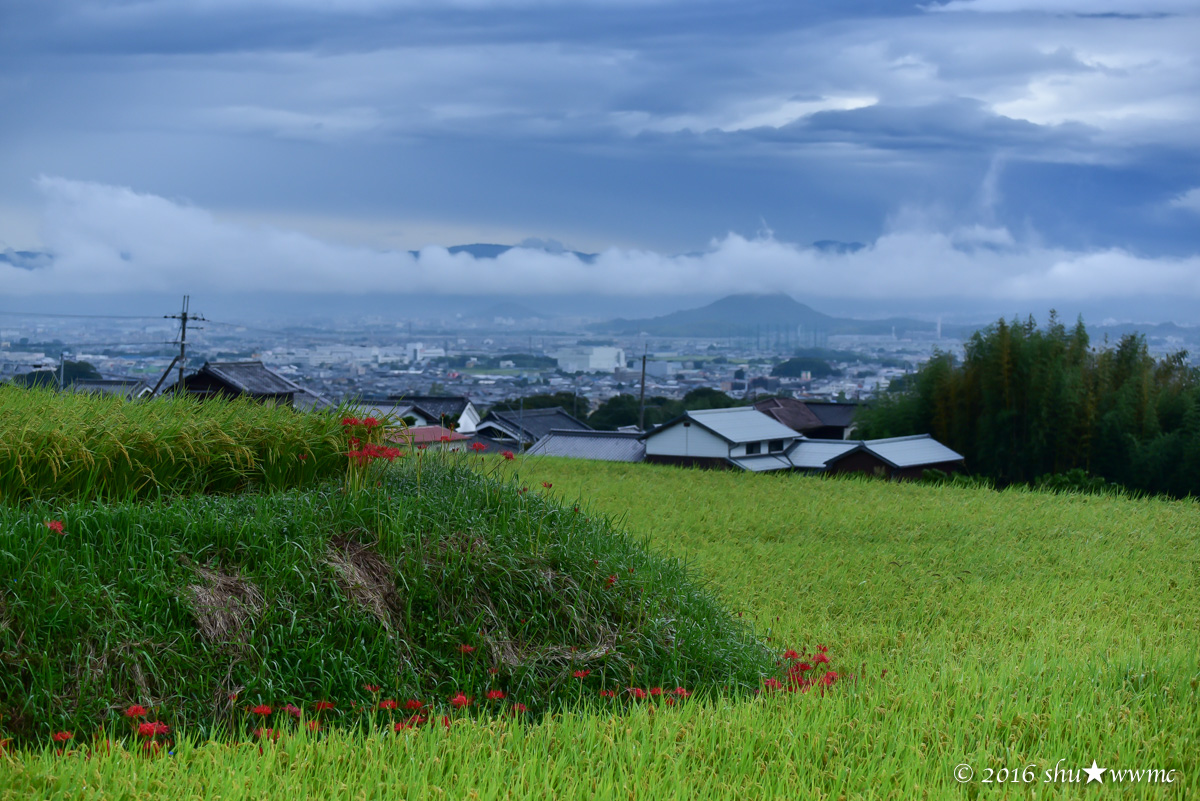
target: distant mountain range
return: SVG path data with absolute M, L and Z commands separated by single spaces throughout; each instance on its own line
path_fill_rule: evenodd
M 466 253 L 478 259 L 494 259 L 506 252 L 516 247 L 525 247 L 531 249 L 540 249 L 550 253 L 569 253 L 575 256 L 585 263 L 590 264 L 594 262 L 598 254 L 566 250 L 560 247 L 555 247 L 553 242 L 548 248 L 545 243 L 537 242 L 538 243 L 523 244 L 514 246 L 508 245 L 477 243 L 473 244 L 452 246 L 446 249 L 452 254 Z M 419 258 L 420 251 L 408 251 L 414 256 Z
M 704 337 L 754 336 L 767 333 L 772 329 L 801 329 L 806 333 L 876 335 L 936 332 L 936 323 L 907 318 L 895 317 L 876 320 L 863 320 L 835 317 L 819 312 L 783 293 L 767 294 L 741 294 L 728 296 L 701 308 L 685 310 L 654 318 L 629 320 L 618 319 L 592 325 L 592 330 L 614 334 L 631 334 L 644 333 L 661 336 Z M 964 326 L 943 326 L 943 335 L 956 337 Z

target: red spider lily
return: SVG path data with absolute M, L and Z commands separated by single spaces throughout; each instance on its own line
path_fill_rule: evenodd
M 675 695 L 681 698 L 689 698 L 692 694 L 691 692 L 682 687 L 677 687 L 674 691 Z
M 290 703 L 284 706 L 284 710 L 286 713 L 298 719 L 302 716 L 302 710 L 298 707 Z
M 303 454 L 298 454 L 298 458 L 303 461 L 307 459 L 309 455 L 301 453 Z
M 511 461 L 515 459 L 515 454 L 511 451 L 506 451 L 502 451 L 502 455 L 505 460 Z
M 249 709 L 250 713 L 265 717 L 272 714 L 272 709 L 269 705 L 261 704 Z
M 839 674 L 833 671 L 828 671 L 820 680 L 820 684 L 827 687 L 832 685 L 839 679 Z
M 146 716 L 148 714 L 148 710 L 144 707 L 137 704 L 132 705 L 124 711 L 123 715 L 129 718 L 133 718 L 134 719 Z
M 139 724 L 138 729 L 138 734 L 143 737 L 153 737 L 160 734 L 167 734 L 170 728 L 165 724 L 161 722 L 144 722 Z
M 357 447 L 360 445 L 361 441 L 358 437 L 349 437 L 349 443 L 351 447 Z
M 817 650 L 822 653 L 826 653 L 829 649 L 826 645 L 818 645 Z
M 528 492 L 528 487 L 521 487 L 518 491 L 518 495 L 522 495 Z
M 398 708 L 398 702 L 392 699 L 386 699 L 378 703 L 378 708 L 382 710 L 394 710 Z
M 368 684 L 364 684 L 363 687 L 364 690 L 371 693 L 375 693 L 379 692 L 380 688 L 378 685 Z
M 660 696 L 664 693 L 661 687 L 652 687 L 649 692 L 650 695 L 655 697 Z
M 69 731 L 57 731 L 52 736 L 52 741 L 61 743 L 66 742 L 73 738 L 73 733 Z
M 459 646 L 460 653 L 465 654 L 469 654 L 475 651 L 475 647 L 467 644 L 463 644 Z
M 277 740 L 281 736 L 282 732 L 272 728 L 256 728 L 253 733 L 254 737 L 258 739 Z
M 364 426 L 368 428 L 372 428 L 378 426 L 379 422 L 376 418 L 372 417 L 368 417 L 361 421 Z
M 770 678 L 764 681 L 764 687 L 770 691 L 775 691 L 782 688 L 782 683 L 778 679 Z
M 512 705 L 512 713 L 515 714 L 526 713 L 528 710 L 526 706 L 522 703 L 517 702 Z
M 639 688 L 629 688 L 629 692 L 631 696 L 635 699 L 640 700 L 645 699 L 647 695 L 646 691 Z
M 618 578 L 615 574 L 607 577 L 606 582 L 607 587 L 613 587 L 616 583 Z
M 439 439 L 440 442 L 451 442 L 452 440 L 450 436 L 448 435 L 442 435 Z
M 446 715 L 442 715 L 441 721 L 447 732 L 450 730 L 452 723 L 450 717 Z
M 393 724 L 393 731 L 398 732 L 405 730 L 414 728 L 414 725 L 406 721 L 398 721 Z
M 422 444 L 421 444 L 417 446 L 417 449 L 422 451 L 426 449 L 428 445 Z
M 676 702 L 674 698 L 670 697 L 664 698 L 664 703 L 669 706 L 673 706 Z
M 320 722 L 314 719 L 306 721 L 306 726 L 307 730 L 311 732 L 315 732 L 319 730 L 320 726 Z
M 314 709 L 319 712 L 335 709 L 336 705 L 334 702 L 325 701 L 319 701 L 314 705 Z
M 416 726 L 422 725 L 427 722 L 427 717 L 419 714 L 414 714 L 408 718 L 406 722 L 411 726 L 415 727 Z
M 788 649 L 783 655 L 784 659 L 794 660 L 799 660 L 802 658 L 800 654 L 793 649 Z
M 405 709 L 411 711 L 420 710 L 425 705 L 421 701 L 414 699 L 409 699 L 405 705 Z
M 472 699 L 466 696 L 461 691 L 454 696 L 450 700 L 451 705 L 458 709 L 460 709 L 470 705 Z
M 63 532 L 63 523 L 59 520 L 52 520 L 45 523 L 46 527 L 51 531 L 55 533 L 62 534 Z
M 542 486 L 547 489 L 548 489 L 552 488 L 553 484 L 549 482 L 542 482 Z
M 486 450 L 487 446 L 480 442 L 475 442 L 470 446 L 472 450 L 478 452 Z
M 502 700 L 506 697 L 504 692 L 499 690 L 491 690 L 486 693 L 487 700 L 495 701 Z
M 591 671 L 586 669 L 578 670 L 573 672 L 573 678 L 580 679 L 585 679 L 589 675 Z
M 346 417 L 342 419 L 341 424 L 344 426 L 353 426 L 360 425 L 361 421 L 355 417 Z
M 818 652 L 813 658 L 814 664 L 828 664 L 830 660 L 829 659 L 824 652 Z
M 599 696 L 609 698 L 614 698 L 616 695 L 615 691 L 611 690 L 602 689 Z

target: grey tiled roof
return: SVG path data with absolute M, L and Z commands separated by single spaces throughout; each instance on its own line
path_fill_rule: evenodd
M 252 395 L 280 395 L 296 393 L 301 389 L 295 384 L 267 367 L 260 361 L 246 361 L 242 362 L 206 362 L 197 373 L 207 373 L 241 392 Z
M 754 408 L 798 432 L 810 431 L 826 425 L 804 402 L 789 398 L 769 398 L 754 402 Z
M 769 416 L 752 407 L 734 407 L 736 408 L 692 411 L 685 412 L 685 416 L 732 443 L 738 443 L 778 439 L 789 439 L 797 437 L 796 432 Z
M 481 421 L 476 430 L 486 430 L 491 423 L 512 437 L 528 442 L 535 442 L 548 434 L 553 430 L 572 430 L 593 431 L 591 427 L 569 414 L 559 406 L 550 408 L 519 411 L 490 411 Z
M 824 469 L 829 461 L 840 457 L 861 446 L 861 441 L 804 439 L 797 442 L 787 454 L 795 467 L 806 469 Z
M 765 472 L 779 470 L 790 470 L 793 466 L 792 462 L 785 456 L 777 454 L 732 458 L 727 461 L 742 469 L 753 472 Z
M 911 467 L 926 464 L 936 464 L 963 460 L 963 456 L 935 440 L 928 434 L 904 437 L 870 440 L 864 442 L 866 448 L 897 468 Z
M 529 455 L 557 456 L 604 461 L 641 462 L 645 455 L 645 445 L 639 438 L 640 432 L 561 430 L 553 430 L 544 436 L 528 451 Z
M 821 420 L 822 425 L 829 426 L 849 427 L 852 423 L 854 417 L 858 410 L 859 405 L 855 403 L 842 403 L 806 401 L 805 406 Z

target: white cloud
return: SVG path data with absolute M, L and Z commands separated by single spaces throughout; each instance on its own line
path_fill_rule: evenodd
M 586 293 L 620 295 L 786 291 L 805 296 L 893 299 L 938 296 L 982 299 L 1067 300 L 1167 296 L 1200 298 L 1200 257 L 1148 259 L 1118 249 L 1078 252 L 1021 244 L 1004 228 L 973 226 L 941 231 L 914 222 L 892 231 L 859 252 L 834 256 L 766 237 L 751 239 L 732 234 L 713 242 L 709 252 L 691 256 L 669 256 L 647 251 L 610 249 L 589 265 L 571 255 L 516 248 L 491 261 L 428 246 L 416 259 L 404 251 L 379 251 L 329 242 L 291 231 L 225 222 L 203 209 L 125 188 L 44 177 L 37 183 L 46 200 L 43 239 L 56 258 L 53 266 L 32 272 L 0 266 L 0 292 L 7 296 L 54 292 L 66 286 L 84 294 L 133 291 L 371 293 L 511 294 L 515 287 L 528 294 Z
M 1059 14 L 1125 14 L 1132 15 L 1197 13 L 1200 9 L 1200 4 L 1194 0 L 953 0 L 943 3 L 924 6 L 927 11 L 944 12 L 966 11 L 988 13 L 1036 12 Z
M 1186 192 L 1177 197 L 1170 202 L 1170 206 L 1194 212 L 1200 215 L 1200 187 L 1196 187 Z

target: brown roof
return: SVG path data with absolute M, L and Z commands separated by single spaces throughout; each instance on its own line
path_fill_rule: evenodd
M 826 425 L 805 403 L 791 398 L 767 398 L 754 403 L 754 408 L 795 431 L 802 432 L 816 429 Z
M 465 435 L 457 433 L 450 429 L 435 425 L 408 428 L 404 433 L 398 432 L 391 437 L 392 441 L 400 442 L 404 441 L 416 445 L 434 443 L 445 441 L 459 441 L 469 439 Z

